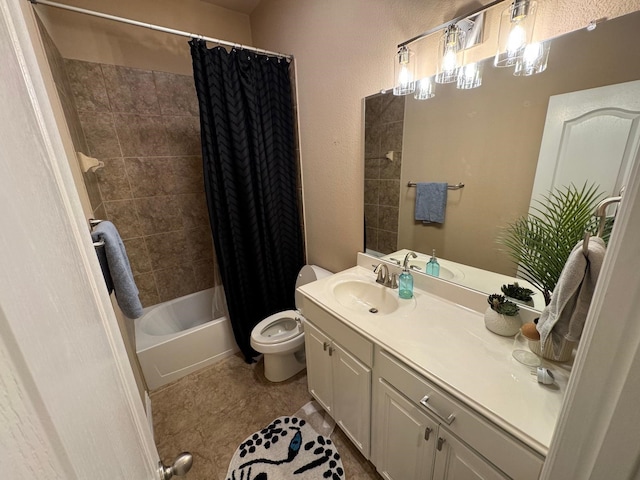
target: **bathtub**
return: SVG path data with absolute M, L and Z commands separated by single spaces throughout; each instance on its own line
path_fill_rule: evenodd
M 135 339 L 137 356 L 148 387 L 150 391 L 197 370 L 213 364 L 233 354 L 238 351 L 228 318 L 221 312 L 212 313 L 212 303 L 215 290 L 212 288 L 146 308 L 143 315 L 135 321 Z

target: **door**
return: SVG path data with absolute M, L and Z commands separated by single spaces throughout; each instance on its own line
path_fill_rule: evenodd
M 371 389 L 371 370 L 334 342 L 332 351 L 333 363 L 333 380 L 334 418 L 344 432 L 348 435 L 364 456 L 368 459 L 370 451 L 370 421 Z
M 0 0 L 0 139 L 0 354 L 0 416 L 2 423 L 0 434 L 0 462 L 3 477 L 17 480 L 38 478 L 61 479 L 156 479 L 158 456 L 101 274 L 67 160 L 32 44 L 35 33 L 31 3 L 20 0 Z
M 372 443 L 375 454 L 374 462 L 379 473 L 387 480 L 427 480 L 431 479 L 433 467 L 438 424 L 420 410 L 380 377 L 374 388 L 375 392 L 375 412 Z
M 309 391 L 312 395 L 321 405 L 324 410 L 334 416 L 333 403 L 333 378 L 332 359 L 329 355 L 333 350 L 330 339 L 307 321 L 304 328 L 305 332 L 305 347 L 307 367 L 307 378 Z
M 554 96 L 550 98 L 532 194 L 532 205 L 536 205 L 535 199 L 539 200 L 552 189 L 573 184 L 580 188 L 584 183 L 596 182 L 607 196 L 618 195 L 621 188 L 627 184 L 640 141 L 640 80 Z
M 508 478 L 497 469 L 457 439 L 442 427 L 440 427 L 438 434 L 435 465 L 433 479 L 436 480 L 505 480 Z

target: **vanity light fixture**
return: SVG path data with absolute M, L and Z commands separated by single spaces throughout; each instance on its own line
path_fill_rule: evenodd
M 401 46 L 398 51 L 395 57 L 394 70 L 395 85 L 393 89 L 393 94 L 397 96 L 405 95 L 413 93 L 416 87 L 415 76 L 415 68 L 416 64 L 414 52 L 410 50 L 407 46 Z
M 426 77 L 419 80 L 416 87 L 414 98 L 418 100 L 424 100 L 432 98 L 435 96 L 435 86 L 433 81 L 433 77 Z
M 546 70 L 548 61 L 550 46 L 549 42 L 536 42 L 530 44 L 525 47 L 523 55 L 516 63 L 514 73 L 517 76 L 528 76 L 544 72 Z
M 462 62 L 462 54 L 464 47 L 464 34 L 456 24 L 452 24 L 447 27 L 440 39 L 439 44 L 440 59 L 439 60 L 437 73 L 435 81 L 441 84 L 456 82 L 460 66 Z
M 503 11 L 500 21 L 498 44 L 498 49 L 494 61 L 494 66 L 499 67 L 509 67 L 514 66 L 519 59 L 523 56 L 526 46 L 531 42 L 535 21 L 535 16 L 537 4 L 536 0 L 514 0 L 508 8 Z
M 475 62 L 461 67 L 458 75 L 456 88 L 461 89 L 471 89 L 479 87 L 482 85 L 482 66 Z

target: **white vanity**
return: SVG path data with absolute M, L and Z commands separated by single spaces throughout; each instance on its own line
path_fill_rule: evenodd
M 513 339 L 498 336 L 485 329 L 482 313 L 486 307 L 485 295 L 420 274 L 415 275 L 415 297 L 410 300 L 399 299 L 397 292 L 376 283 L 372 264 L 380 260 L 359 253 L 357 266 L 299 289 L 304 294 L 303 311 L 306 318 L 305 333 L 309 390 L 384 478 L 395 480 L 462 479 L 537 479 L 546 456 L 566 388 L 569 371 L 551 364 L 557 383 L 551 387 L 538 384 L 530 369 L 511 357 Z

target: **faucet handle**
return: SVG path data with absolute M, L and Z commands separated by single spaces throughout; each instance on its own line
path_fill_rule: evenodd
M 382 263 L 381 263 L 374 267 L 374 273 L 377 273 L 377 277 L 376 282 L 384 285 L 387 281 L 386 275 L 385 272 L 386 269 L 381 267 L 385 267 L 387 266 Z
M 388 287 L 392 289 L 397 289 L 398 287 L 398 274 L 396 273 L 391 273 L 390 276 L 388 283 Z

